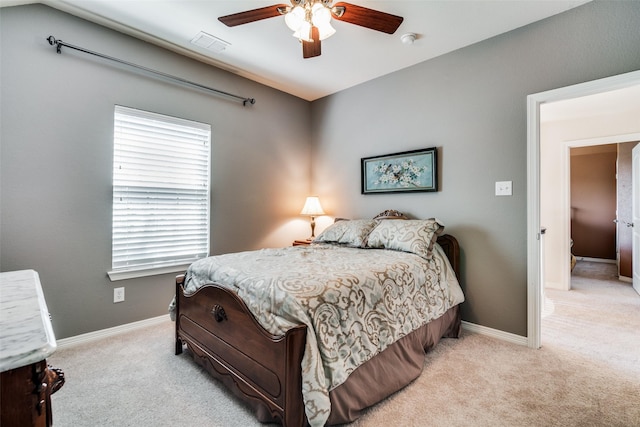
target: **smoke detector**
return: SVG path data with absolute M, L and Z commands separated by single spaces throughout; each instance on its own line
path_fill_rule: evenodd
M 400 38 L 402 43 L 408 45 L 410 45 L 414 43 L 417 37 L 415 33 L 405 33 L 407 34 L 403 34 Z

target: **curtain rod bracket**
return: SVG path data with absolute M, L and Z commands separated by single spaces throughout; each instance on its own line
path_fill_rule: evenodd
M 206 86 L 177 77 L 148 68 L 132 63 L 92 51 L 69 44 L 57 39 L 51 35 L 46 39 L 51 46 L 56 46 L 56 50 L 58 54 L 61 54 L 62 46 L 64 46 L 92 55 L 105 59 L 120 63 L 130 67 L 136 68 L 172 81 L 181 84 L 215 93 L 215 94 L 230 97 L 242 101 L 244 107 L 248 104 L 255 104 L 255 98 L 248 98 L 236 95 L 230 93 Z
M 61 50 L 63 43 L 61 40 L 59 41 L 54 37 L 53 36 L 49 36 L 47 39 L 49 43 L 51 46 L 56 45 L 56 50 L 58 54 L 61 54 Z

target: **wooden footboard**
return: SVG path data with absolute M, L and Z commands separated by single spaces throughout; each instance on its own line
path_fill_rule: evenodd
M 302 325 L 295 327 L 282 336 L 275 336 L 266 331 L 256 320 L 236 294 L 216 285 L 204 286 L 191 296 L 185 296 L 183 290 L 184 276 L 177 276 L 176 281 L 176 354 L 180 354 L 185 343 L 197 362 L 215 377 L 219 379 L 238 396 L 252 405 L 260 422 L 278 422 L 288 427 L 299 427 L 306 423 L 302 393 L 301 364 L 306 338 L 306 326 Z

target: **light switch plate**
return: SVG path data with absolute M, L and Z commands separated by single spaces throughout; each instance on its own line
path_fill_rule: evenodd
M 496 182 L 495 185 L 495 195 L 498 196 L 512 196 L 512 181 L 502 181 L 500 182 Z

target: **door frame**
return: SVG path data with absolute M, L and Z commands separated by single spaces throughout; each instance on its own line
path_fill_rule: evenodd
M 570 256 L 571 224 L 571 193 L 570 188 L 571 180 L 570 176 L 571 172 L 571 159 L 570 150 L 573 148 L 623 143 L 640 141 L 640 133 L 633 133 L 631 134 L 623 134 L 567 141 L 563 141 L 563 160 L 561 163 L 561 174 L 562 180 L 560 184 L 563 188 L 562 194 L 563 198 L 558 215 L 563 219 L 559 233 L 564 236 L 561 242 L 568 242 L 558 252 L 568 260 Z M 565 268 L 563 268 L 563 272 L 559 289 L 567 290 L 571 290 L 571 270 L 567 263 Z M 616 226 L 616 264 L 619 264 L 618 247 L 617 243 L 618 233 L 618 226 Z
M 637 220 L 640 216 L 640 189 L 637 185 L 638 178 L 640 177 L 640 165 L 636 156 L 640 156 L 640 143 L 632 148 L 632 218 L 631 223 L 633 228 L 632 233 L 632 286 L 639 295 L 640 293 L 640 237 L 639 235 L 640 231 L 637 226 L 640 226 L 640 221 Z
M 640 70 L 624 74 L 534 94 L 527 96 L 527 345 L 531 348 L 541 348 L 541 338 L 542 286 L 540 280 L 542 276 L 540 220 L 540 106 L 545 103 L 564 100 L 616 90 L 640 84 Z

